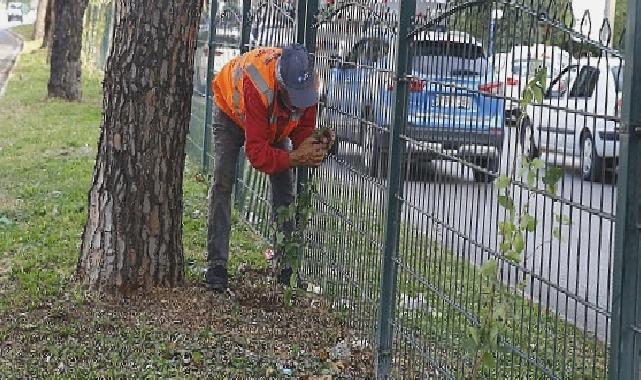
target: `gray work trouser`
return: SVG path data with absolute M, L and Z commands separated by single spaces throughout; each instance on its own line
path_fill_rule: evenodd
M 229 241 L 231 226 L 231 198 L 233 186 L 235 181 L 237 164 L 240 149 L 244 144 L 244 131 L 231 120 L 225 113 L 214 107 L 213 112 L 213 136 L 214 148 L 213 177 L 209 192 L 207 248 L 208 252 L 207 259 L 209 267 L 220 265 L 226 266 L 229 256 Z M 273 218 L 277 209 L 282 206 L 288 206 L 294 201 L 294 177 L 293 170 L 289 169 L 270 176 L 272 194 Z M 291 234 L 293 223 L 287 223 L 279 228 L 287 235 Z M 287 139 L 282 142 L 274 145 L 274 147 L 287 150 L 290 145 Z M 276 259 L 280 259 L 280 252 L 276 252 Z

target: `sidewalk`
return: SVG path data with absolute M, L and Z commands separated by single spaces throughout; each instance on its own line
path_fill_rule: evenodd
M 5 29 L 4 30 L 0 29 L 0 96 L 4 95 L 4 89 L 10 72 L 15 62 L 17 56 L 22 49 L 22 41 L 13 33 Z

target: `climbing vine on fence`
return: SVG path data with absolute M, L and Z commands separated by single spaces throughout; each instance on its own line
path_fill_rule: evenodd
M 506 322 L 510 316 L 507 302 L 514 291 L 501 283 L 501 273 L 505 270 L 499 263 L 499 259 L 516 266 L 523 264 L 527 235 L 536 231 L 537 219 L 529 211 L 530 200 L 537 195 L 531 190 L 522 207 L 517 208 L 514 201 L 513 180 L 517 164 L 515 155 L 512 178 L 504 174 L 497 179 L 496 186 L 499 190 L 498 203 L 505 211 L 505 219 L 498 224 L 498 233 L 500 237 L 499 257 L 487 260 L 480 269 L 483 286 L 479 324 L 469 326 L 465 347 L 473 359 L 474 364 L 469 377 L 477 380 L 483 373 L 495 370 L 502 353 L 506 353 L 508 348 L 500 336 L 507 331 Z M 557 186 L 563 175 L 562 168 L 552 166 L 548 167 L 538 156 L 538 149 L 530 150 L 521 155 L 520 177 L 525 179 L 524 187 L 530 190 L 535 189 L 540 179 L 545 188 L 545 193 L 552 195 L 556 194 Z M 521 110 L 518 124 L 520 128 L 525 128 L 526 108 L 536 102 L 540 103 L 543 99 L 547 75 L 545 67 L 539 67 L 524 89 L 520 103 Z M 561 239 L 561 227 L 570 223 L 569 218 L 560 213 L 555 217 L 558 223 L 553 232 L 553 238 Z M 514 288 L 519 290 L 525 288 L 527 277 L 523 276 Z M 522 147 L 526 146 L 522 140 Z

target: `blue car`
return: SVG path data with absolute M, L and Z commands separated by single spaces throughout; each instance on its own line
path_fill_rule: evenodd
M 497 176 L 504 136 L 504 102 L 498 94 L 502 84 L 496 81 L 494 71 L 480 44 L 467 34 L 453 31 L 439 32 L 430 31 L 418 36 L 411 46 L 411 72 L 406 129 L 403 138 L 407 162 L 418 163 L 435 160 L 458 161 L 471 168 L 477 182 L 490 182 Z M 358 41 L 346 57 L 332 60 L 336 62 L 323 79 L 324 105 L 320 120 L 336 129 L 341 140 L 361 145 L 364 165 L 369 175 L 382 176 L 386 172 L 389 138 L 389 127 L 392 122 L 394 80 L 393 67 L 394 58 L 388 42 L 381 37 L 368 37 Z

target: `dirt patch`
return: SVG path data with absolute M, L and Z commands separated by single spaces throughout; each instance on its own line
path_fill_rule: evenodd
M 0 315 L 0 345 L 0 378 L 18 362 L 19 374 L 29 377 L 58 372 L 67 376 L 103 375 L 113 373 L 117 375 L 148 374 L 158 376 L 231 377 L 358 378 L 372 378 L 372 353 L 365 347 L 353 345 L 358 341 L 349 329 L 342 325 L 321 299 L 300 292 L 292 307 L 284 307 L 282 300 L 282 288 L 270 284 L 261 272 L 246 271 L 232 281 L 233 295 L 215 294 L 195 284 L 181 288 L 156 290 L 151 293 L 126 300 L 85 300 L 81 302 L 70 295 L 56 304 L 41 305 L 37 310 Z M 113 363 L 115 357 L 126 358 L 126 365 Z
M 4 193 L 0 192 L 0 217 L 3 214 L 12 214 L 16 212 L 22 208 L 22 200 L 14 198 Z

